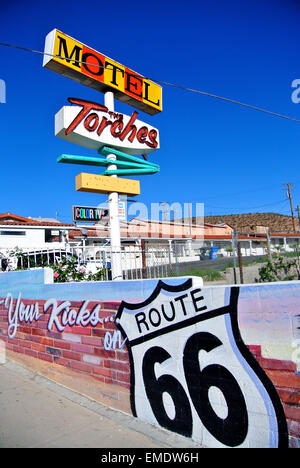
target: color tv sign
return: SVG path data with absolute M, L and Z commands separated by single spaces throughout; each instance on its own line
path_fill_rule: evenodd
M 46 36 L 45 45 L 43 66 L 87 86 L 102 92 L 110 90 L 114 92 L 114 96 L 119 100 L 147 113 L 153 115 L 162 111 L 162 88 L 157 84 L 147 79 L 139 74 L 65 34 L 55 29 Z
M 108 209 L 106 209 L 95 207 L 73 206 L 72 208 L 73 220 L 75 222 L 95 222 L 109 219 L 109 214 Z

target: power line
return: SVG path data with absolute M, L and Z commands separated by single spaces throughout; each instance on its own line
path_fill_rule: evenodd
M 299 124 L 300 120 L 271 111 L 251 105 L 235 100 L 223 97 L 213 94 L 198 90 L 193 89 L 170 83 L 153 79 L 151 79 L 152 81 L 163 84 L 181 89 L 192 92 L 207 96 L 232 103 L 248 108 L 282 118 L 297 122 L 298 122 Z
M 221 96 L 203 91 L 164 81 L 152 78 L 146 77 L 144 78 L 157 83 L 191 92 L 203 95 L 227 102 L 228 102 L 254 110 L 285 119 L 300 123 L 300 120 L 298 119 L 275 112 L 262 108 L 248 104 L 232 99 Z M 29 52 L 64 59 L 66 58 L 61 56 L 47 53 L 36 50 L 2 42 L 0 42 L 0 46 L 10 47 Z M 95 66 L 95 64 L 74 59 L 73 61 L 77 63 L 93 66 Z M 105 69 L 105 66 L 96 65 L 100 68 Z
M 268 189 L 277 188 L 278 186 L 278 184 L 272 184 L 272 185 L 260 187 L 260 188 L 244 190 L 236 192 L 224 193 L 222 193 L 222 198 L 224 198 L 230 196 L 236 196 L 244 194 L 253 193 L 255 193 L 263 191 L 265 192 Z M 220 197 L 219 193 L 218 195 L 208 196 L 210 197 L 205 197 L 206 200 L 210 200 L 215 198 L 219 198 Z
M 287 200 L 282 200 L 280 201 L 274 202 L 265 204 L 263 205 L 252 207 L 242 208 L 245 209 L 256 209 L 263 208 L 267 206 L 271 206 L 278 205 L 284 203 L 286 203 Z M 238 208 L 226 207 L 215 206 L 208 204 L 207 205 L 204 201 L 204 205 L 209 208 L 219 209 L 232 210 L 238 210 Z

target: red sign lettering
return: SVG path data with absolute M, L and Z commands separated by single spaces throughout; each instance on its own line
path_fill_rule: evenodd
M 86 130 L 91 133 L 95 133 L 99 136 L 101 135 L 105 128 L 110 127 L 110 132 L 113 137 L 123 142 L 126 138 L 128 142 L 133 143 L 136 138 L 139 143 L 147 145 L 150 148 L 157 148 L 158 144 L 158 132 L 154 129 L 150 130 L 144 125 L 139 128 L 135 124 L 138 115 L 138 111 L 134 111 L 126 125 L 123 123 L 123 114 L 109 112 L 106 106 L 93 102 L 82 99 L 74 98 L 68 98 L 70 103 L 78 105 L 82 108 L 65 131 L 66 135 L 71 134 L 82 121 Z M 133 90 L 138 89 L 138 81 L 134 82 L 137 77 L 136 77 L 129 83 Z M 106 112 L 109 116 L 100 116 L 96 111 Z

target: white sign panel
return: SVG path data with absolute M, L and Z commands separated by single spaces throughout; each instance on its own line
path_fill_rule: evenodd
M 159 148 L 159 133 L 157 129 L 137 119 L 138 112 L 134 111 L 131 116 L 119 113 L 109 111 L 108 108 L 100 104 L 75 98 L 69 98 L 69 101 L 75 106 L 64 106 L 55 116 L 55 135 L 66 140 L 93 150 L 99 150 L 104 146 L 109 146 L 132 155 L 147 154 Z
M 172 286 L 160 281 L 150 298 L 139 304 L 122 303 L 117 315 L 117 322 L 129 352 L 131 361 L 131 402 L 134 415 L 152 424 L 157 424 L 167 429 L 193 439 L 205 446 L 214 447 L 277 447 L 281 445 L 281 438 L 285 430 L 285 419 L 279 397 L 271 382 L 242 341 L 238 326 L 237 313 L 238 288 L 217 288 L 207 291 L 189 280 L 177 286 Z

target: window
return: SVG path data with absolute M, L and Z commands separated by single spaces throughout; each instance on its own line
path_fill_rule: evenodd
M 0 231 L 0 235 L 7 236 L 25 236 L 26 234 L 26 232 L 24 231 Z

